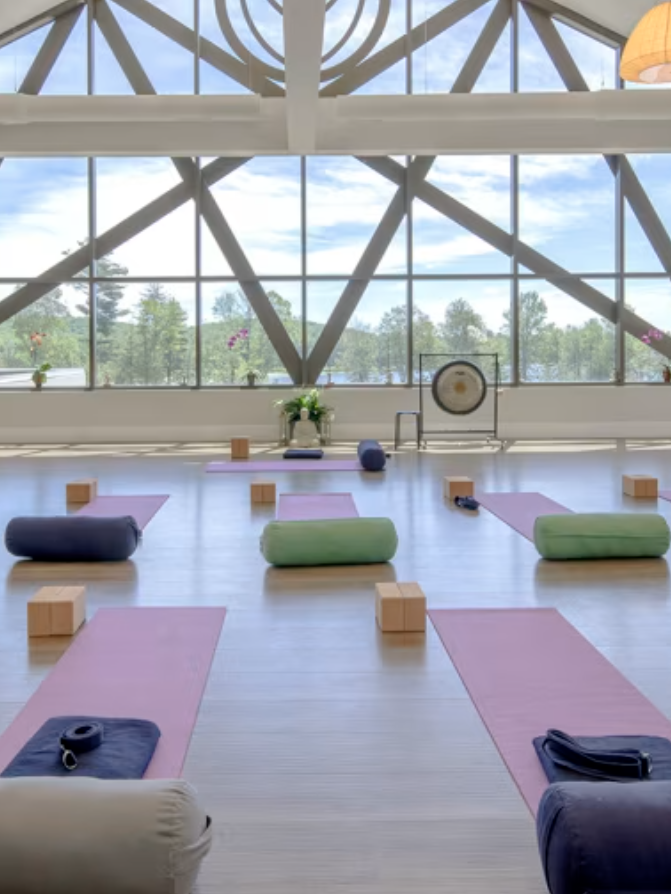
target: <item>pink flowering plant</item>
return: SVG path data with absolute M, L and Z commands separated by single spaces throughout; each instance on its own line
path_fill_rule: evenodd
M 236 346 L 246 341 L 249 337 L 249 331 L 247 328 L 243 328 L 229 338 L 227 343 L 229 350 L 233 350 Z
M 245 328 L 241 328 L 227 339 L 229 370 L 229 379 L 231 383 L 237 381 L 239 367 L 246 362 L 248 350 L 249 329 Z
M 641 336 L 640 340 L 645 344 L 652 347 L 654 342 L 663 340 L 664 335 L 661 331 L 655 328 L 651 328 L 648 332 Z M 671 383 L 671 366 L 668 364 L 662 364 L 663 379 L 667 383 Z
M 659 329 L 651 328 L 646 334 L 642 335 L 640 340 L 647 345 L 650 346 L 652 345 L 653 341 L 659 341 L 663 339 L 663 334 Z

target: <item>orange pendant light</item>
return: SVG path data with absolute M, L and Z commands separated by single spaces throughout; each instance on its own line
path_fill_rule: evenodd
M 655 84 L 671 82 L 671 2 L 663 2 L 649 11 L 637 25 L 625 47 L 621 60 L 620 73 L 623 80 L 647 84 Z

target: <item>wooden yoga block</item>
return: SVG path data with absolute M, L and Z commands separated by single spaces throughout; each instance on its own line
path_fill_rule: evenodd
M 658 498 L 658 481 L 656 478 L 644 475 L 623 475 L 623 490 L 624 494 L 637 498 Z
M 382 632 L 424 632 L 426 628 L 426 597 L 418 583 L 378 583 L 376 587 L 376 619 Z
M 90 502 L 97 497 L 98 487 L 98 483 L 96 479 L 85 479 L 83 480 L 71 482 L 66 485 L 66 501 L 69 503 L 80 503 L 85 504 Z
M 250 451 L 250 438 L 231 438 L 231 459 L 249 459 Z
M 276 504 L 276 484 L 273 482 L 256 482 L 251 484 L 251 500 L 252 504 Z
M 402 632 L 404 628 L 404 609 L 400 591 L 397 585 L 393 583 L 377 583 L 376 588 L 376 616 L 377 622 L 382 632 Z
M 85 620 L 86 601 L 85 594 L 85 586 L 51 586 L 42 588 L 36 592 L 28 603 L 28 636 L 62 636 L 73 635 Z
M 459 476 L 453 476 L 444 478 L 444 496 L 452 500 L 457 497 L 474 496 L 474 484 L 473 480 L 467 477 Z
M 398 585 L 403 603 L 404 615 L 404 631 L 409 632 L 425 632 L 426 628 L 426 597 L 420 586 L 416 583 L 399 583 Z

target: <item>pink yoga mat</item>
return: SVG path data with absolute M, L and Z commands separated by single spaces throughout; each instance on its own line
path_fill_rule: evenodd
M 671 490 L 663 490 L 658 493 L 659 498 L 666 500 L 671 502 Z
M 671 738 L 671 723 L 604 657 L 567 621 L 555 609 L 433 610 L 428 613 L 440 637 L 492 738 L 533 814 L 548 783 L 531 741 L 553 727 L 574 735 L 655 735 Z
M 332 494 L 280 494 L 278 503 L 277 518 L 283 521 L 354 518 L 359 516 L 352 495 L 348 493 L 334 493 Z
M 130 496 L 125 495 L 121 496 L 99 496 L 85 506 L 78 510 L 76 514 L 99 517 L 133 516 L 140 528 L 144 529 L 154 516 L 168 499 L 169 495 L 146 495 Z
M 230 461 L 212 462 L 206 465 L 205 471 L 209 473 L 289 472 L 359 471 L 364 471 L 357 459 L 345 460 L 285 460 L 281 459 L 269 461 Z
M 47 719 L 61 715 L 138 718 L 153 720 L 163 733 L 144 778 L 171 778 L 180 776 L 226 612 L 224 608 L 143 608 L 100 609 L 76 638 L 9 727 L 0 737 L 0 771 L 5 768 L 19 750 Z
M 539 515 L 568 514 L 570 510 L 539 493 L 486 493 L 478 494 L 477 498 L 482 506 L 528 539 L 532 541 L 535 521 Z

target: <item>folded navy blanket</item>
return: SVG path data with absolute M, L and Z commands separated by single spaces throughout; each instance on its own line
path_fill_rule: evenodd
M 1 777 L 46 776 L 84 776 L 102 779 L 142 779 L 151 760 L 161 734 L 157 724 L 147 720 L 74 716 L 62 716 L 49 719 L 26 744 L 2 773 Z M 98 723 L 104 728 L 101 745 L 87 752 L 76 754 L 76 769 L 68 770 L 64 765 L 60 738 L 66 730 L 74 726 Z
M 581 781 L 616 781 L 620 782 L 658 780 L 671 780 L 671 741 L 663 737 L 626 735 L 620 736 L 586 737 L 566 737 L 569 746 L 572 740 L 578 748 L 573 754 L 569 748 L 564 749 L 549 737 L 544 736 L 533 739 L 533 744 L 549 783 Z M 632 756 L 640 754 L 646 756 L 641 765 L 645 768 L 649 765 L 650 771 L 638 773 L 632 768 Z M 585 757 L 580 756 L 579 749 L 587 753 Z

